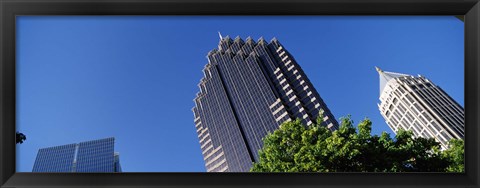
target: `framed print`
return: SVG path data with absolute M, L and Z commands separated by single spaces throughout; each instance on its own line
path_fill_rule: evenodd
M 27 1 L 1 1 L 1 112 L 0 177 L 1 187 L 153 187 L 376 187 L 478 187 L 478 105 L 479 1 L 363 1 L 359 2 L 341 1 L 152 1 Z

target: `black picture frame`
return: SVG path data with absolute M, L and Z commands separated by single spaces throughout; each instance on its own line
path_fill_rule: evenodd
M 0 187 L 162 187 L 354 187 L 455 187 L 470 188 L 479 187 L 479 120 L 479 90 L 480 20 L 480 5 L 477 0 L 310 0 L 118 0 L 0 0 L 1 39 L 0 46 L 0 89 L 0 132 L 1 136 L 0 151 Z M 465 173 L 116 173 L 16 173 L 15 168 L 15 101 L 16 97 L 15 42 L 15 18 L 20 15 L 449 15 L 463 17 L 465 24 L 465 111 L 466 115 L 465 138 Z

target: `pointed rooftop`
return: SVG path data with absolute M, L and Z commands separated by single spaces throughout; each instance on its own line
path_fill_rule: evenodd
M 376 69 L 379 74 L 380 84 L 380 96 L 383 91 L 384 88 L 388 82 L 389 81 L 395 78 L 399 77 L 410 76 L 410 75 L 398 73 L 391 72 L 387 72 L 382 70 L 378 67 L 375 66 Z
M 220 32 L 219 30 L 218 33 L 220 40 L 224 39 L 223 38 L 223 37 Z

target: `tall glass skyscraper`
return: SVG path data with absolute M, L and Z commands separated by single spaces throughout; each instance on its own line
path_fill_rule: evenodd
M 464 109 L 445 92 L 426 78 L 422 76 L 415 77 L 410 75 L 384 71 L 376 67 L 379 74 L 380 80 L 380 102 L 378 105 L 380 112 L 391 129 L 396 132 L 401 128 L 405 130 L 412 130 L 415 137 L 434 138 L 440 143 L 443 150 L 448 147 L 448 141 L 453 138 L 460 139 L 464 139 Z
M 121 167 L 119 161 L 119 154 L 114 151 L 114 137 L 89 141 L 52 147 L 39 149 L 32 172 L 121 172 Z
M 204 68 L 204 76 L 198 85 L 200 89 L 195 98 L 195 108 L 193 106 L 194 120 L 206 166 L 207 172 L 242 172 L 249 171 L 253 161 L 258 161 L 258 151 L 263 145 L 262 138 L 279 127 L 284 122 L 299 118 L 306 125 L 313 124 L 321 110 L 324 115 L 324 125 L 332 130 L 338 129 L 338 123 L 299 65 L 285 47 L 275 38 L 268 43 L 262 37 L 256 42 L 249 37 L 245 41 L 238 37 L 233 40 L 229 37 L 220 36 L 220 41 L 217 49 L 210 51 L 207 56 L 208 62 Z

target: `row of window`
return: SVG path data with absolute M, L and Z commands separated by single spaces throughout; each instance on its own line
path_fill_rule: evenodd
M 445 96 L 435 89 L 430 89 L 428 90 L 418 90 L 417 93 L 424 98 L 426 103 L 431 106 L 433 110 L 441 116 L 443 120 L 447 122 L 453 129 L 463 137 L 464 131 L 464 113 L 457 108 L 454 102 L 450 100 L 446 100 Z M 462 127 L 461 129 L 455 125 L 459 125 Z
M 240 143 L 237 141 L 238 142 L 227 141 L 231 136 L 232 134 L 225 134 L 229 131 L 227 131 L 228 127 L 224 127 L 224 125 L 228 125 L 232 126 L 236 125 L 236 123 L 232 124 L 227 122 L 233 119 L 233 117 L 230 118 L 226 117 L 225 119 L 225 115 L 221 115 L 225 110 L 219 109 L 226 106 L 224 105 L 229 105 L 226 98 L 215 90 L 212 89 L 220 87 L 223 88 L 220 84 L 220 80 L 219 82 L 217 78 L 217 81 L 209 84 L 210 89 L 215 92 L 210 94 L 212 94 L 211 97 L 207 97 L 208 101 L 208 105 L 205 105 L 209 110 L 203 112 L 207 113 L 212 114 L 217 114 L 216 118 L 217 117 L 224 119 L 222 120 L 218 119 L 213 119 L 207 120 L 211 117 L 207 116 L 201 116 L 206 118 L 206 124 L 211 125 L 215 127 L 218 127 L 219 125 L 223 125 L 221 129 L 219 128 L 214 130 L 221 131 L 217 134 L 220 135 L 231 135 L 227 137 L 218 140 L 221 141 L 221 145 L 225 146 L 225 148 L 235 148 L 239 149 L 242 147 L 236 146 L 235 145 L 235 143 Z M 217 104 L 215 108 L 211 108 L 209 107 L 214 104 Z M 214 103 L 213 101 L 209 99 L 213 97 L 213 98 L 217 98 L 216 99 Z M 234 144 L 230 147 L 226 147 L 226 145 L 231 145 L 229 144 Z M 207 151 L 207 155 L 210 154 L 211 151 Z M 220 133 L 221 132 L 225 132 L 224 134 Z M 218 102 L 222 103 L 224 104 L 219 104 Z M 234 151 L 230 153 L 235 153 L 235 151 Z M 213 142 L 214 138 L 212 138 Z M 227 121 L 226 123 L 224 122 Z
M 396 95 L 403 99 L 399 100 L 395 96 L 391 102 L 397 105 L 391 104 L 386 112 L 386 116 L 395 127 L 394 131 L 398 131 L 397 130 L 399 126 L 407 130 L 412 130 L 417 137 L 423 135 L 428 138 L 430 137 L 434 137 L 443 144 L 447 143 L 447 141 L 451 137 L 439 136 L 443 131 L 435 121 L 433 121 L 431 117 L 412 99 L 409 93 L 402 93 L 395 91 Z M 428 131 L 418 125 L 417 120 L 421 121 L 425 127 L 429 129 Z M 404 105 L 404 104 L 410 107 L 409 109 L 416 114 L 415 118 Z M 393 116 L 390 116 L 390 111 L 393 111 Z M 432 136 L 429 131 L 430 131 L 436 136 Z M 401 89 L 401 86 L 397 87 Z

